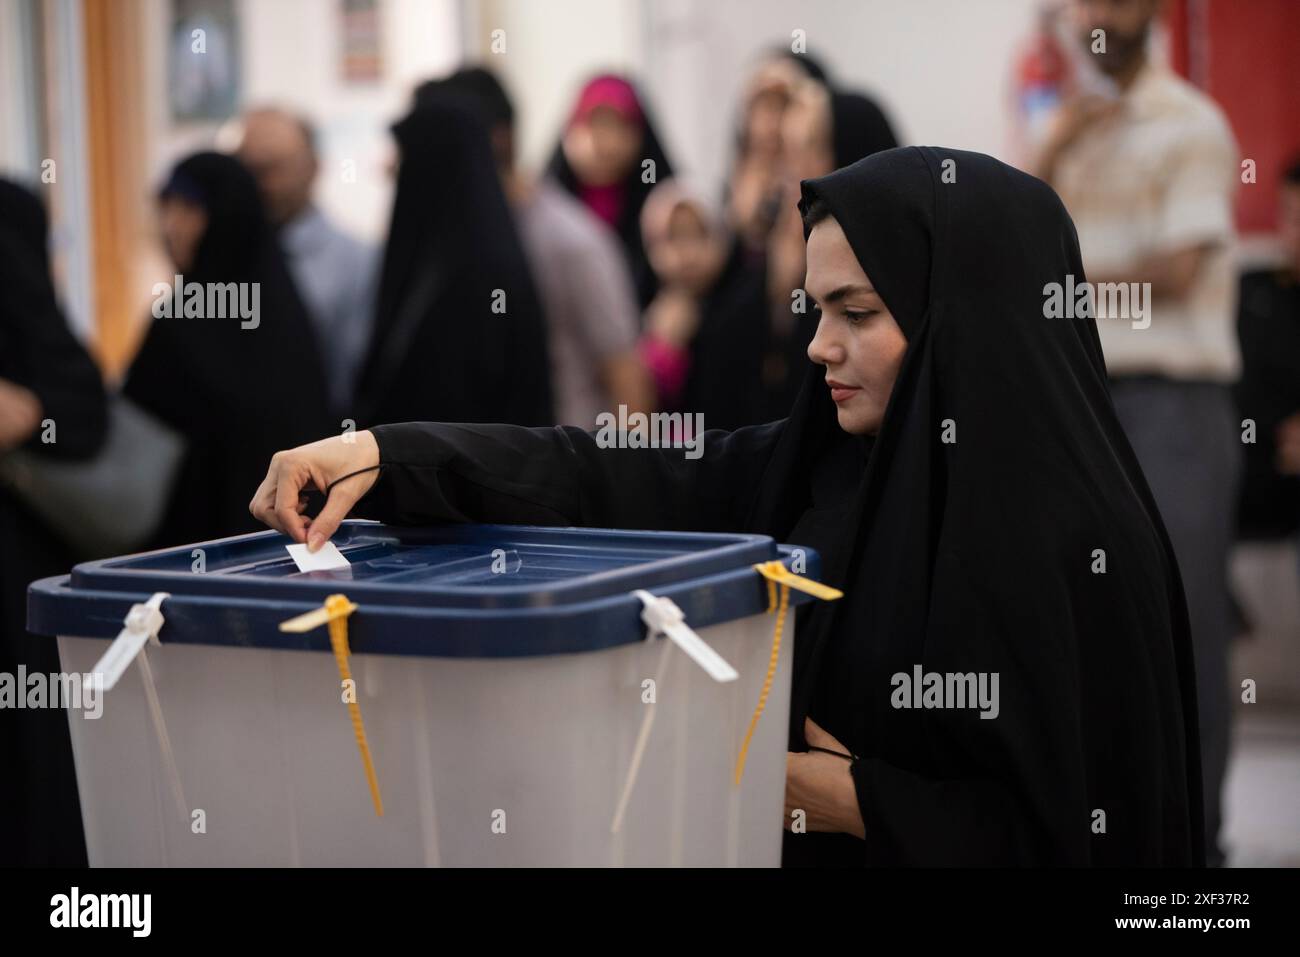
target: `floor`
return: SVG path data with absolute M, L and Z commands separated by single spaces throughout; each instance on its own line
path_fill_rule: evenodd
M 1300 867 L 1300 713 L 1247 712 L 1238 716 L 1225 791 L 1225 812 L 1224 841 L 1230 867 Z
M 1233 589 L 1249 627 L 1233 647 L 1231 683 L 1237 689 L 1246 678 L 1254 681 L 1257 704 L 1237 704 L 1225 796 L 1224 845 L 1230 866 L 1300 866 L 1300 559 L 1294 543 L 1238 546 L 1232 558 Z

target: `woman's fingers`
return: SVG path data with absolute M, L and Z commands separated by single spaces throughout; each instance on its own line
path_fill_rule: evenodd
M 277 478 L 274 514 L 278 522 L 278 529 L 288 535 L 296 542 L 303 543 L 306 538 L 306 521 L 297 508 L 301 492 L 311 479 L 309 469 L 303 464 L 290 459 L 281 464 Z
M 315 519 L 311 521 L 307 541 L 309 552 L 316 552 L 334 533 L 360 497 L 356 490 L 364 484 L 353 480 L 346 480 L 338 484 L 331 490 L 325 505 Z
M 274 511 L 277 484 L 278 462 L 274 457 L 268 469 L 268 474 L 262 481 L 249 504 L 249 510 L 253 517 L 274 529 L 283 532 L 276 519 Z

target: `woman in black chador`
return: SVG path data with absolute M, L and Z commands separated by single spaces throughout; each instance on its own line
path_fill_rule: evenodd
M 795 651 L 786 810 L 804 809 L 810 833 L 786 835 L 785 864 L 932 865 L 1187 865 L 1203 863 L 1196 712 L 1185 606 L 1175 561 L 1149 490 L 1113 411 L 1094 320 L 1044 318 L 1044 286 L 1084 276 L 1074 228 L 1056 195 L 1043 183 L 981 154 L 910 147 L 886 151 L 803 185 L 801 207 L 808 235 L 806 288 L 819 307 L 808 378 L 789 420 L 727 433 L 705 432 L 702 459 L 686 460 L 680 450 L 604 449 L 580 430 L 417 424 L 379 426 L 352 446 L 330 439 L 279 456 L 251 505 L 257 515 L 301 541 L 325 538 L 363 493 L 366 513 L 393 522 L 488 521 L 760 532 L 821 550 L 827 580 L 847 592 L 843 600 L 801 609 Z M 919 707 L 922 692 L 899 684 L 917 673 L 976 675 L 993 694 L 977 707 Z M 298 492 L 317 475 L 328 481 L 369 465 L 380 467 L 342 482 L 314 522 L 298 512 Z
M 546 328 L 540 302 L 493 162 L 488 131 L 470 105 L 449 94 L 426 89 L 418 96 L 412 110 L 392 128 L 401 155 L 389 233 L 385 249 L 372 342 L 359 380 L 358 419 L 362 424 L 428 418 L 535 425 L 552 423 Z
M 84 460 L 97 453 L 107 433 L 105 392 L 96 365 L 68 326 L 56 298 L 48 252 L 48 220 L 40 198 L 22 187 L 0 178 L 0 456 L 17 447 L 54 460 Z M 0 866 L 86 866 L 86 854 L 67 716 L 61 708 L 15 708 L 12 701 L 0 710 Z M 56 640 L 32 635 L 26 630 L 26 588 L 31 580 L 65 572 L 74 562 L 73 553 L 25 502 L 0 483 L 0 672 L 15 681 L 20 667 L 29 675 L 49 675 L 61 672 Z M 27 688 L 17 684 L 17 695 L 27 695 Z
M 180 545 L 249 531 L 240 491 L 268 453 L 290 441 L 341 429 L 342 411 L 330 409 L 324 364 L 311 322 L 277 244 L 253 176 L 235 157 L 202 151 L 177 163 L 159 193 L 158 211 L 164 242 L 183 289 L 205 290 L 202 315 L 184 314 L 184 304 L 195 299 L 188 291 L 168 309 L 158 308 L 123 385 L 124 394 L 179 432 L 187 441 L 187 452 L 153 545 Z M 207 296 L 205 291 L 218 286 L 242 291 L 243 313 Z

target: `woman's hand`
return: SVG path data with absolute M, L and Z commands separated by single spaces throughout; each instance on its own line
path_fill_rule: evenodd
M 806 831 L 849 833 L 860 838 L 866 837 L 849 760 L 819 751 L 789 753 L 787 759 L 787 776 L 785 796 L 785 829 L 792 829 L 795 811 L 804 812 Z M 808 717 L 805 721 L 805 737 L 809 745 L 848 754 L 848 749 Z
M 686 349 L 695 336 L 700 320 L 700 311 L 698 303 L 690 293 L 680 287 L 666 287 L 659 292 L 646 311 L 646 327 L 649 332 L 663 341 L 679 349 Z
M 37 431 L 42 420 L 42 409 L 40 401 L 30 390 L 7 379 L 0 378 L 0 452 L 22 445 Z
M 1280 423 L 1276 431 L 1276 467 L 1281 474 L 1292 475 L 1300 475 L 1300 413 L 1295 413 Z
M 249 510 L 255 518 L 301 543 L 306 541 L 310 552 L 316 551 L 335 531 L 356 503 L 373 485 L 378 475 L 379 453 L 377 442 L 370 431 L 361 431 L 332 437 L 273 455 L 267 475 L 250 501 Z M 309 483 L 323 494 L 334 480 L 370 468 L 342 482 L 329 493 L 325 506 L 314 520 L 304 515 L 306 503 L 302 493 Z

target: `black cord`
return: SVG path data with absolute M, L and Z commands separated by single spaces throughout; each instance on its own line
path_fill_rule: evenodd
M 347 474 L 329 483 L 326 488 L 323 494 L 327 499 L 334 486 L 355 476 L 371 471 L 382 468 L 383 464 L 381 463 L 374 466 L 366 467 Z
M 815 751 L 830 754 L 842 758 L 851 762 L 859 760 L 858 756 L 829 749 L 813 746 L 808 746 L 808 751 Z

